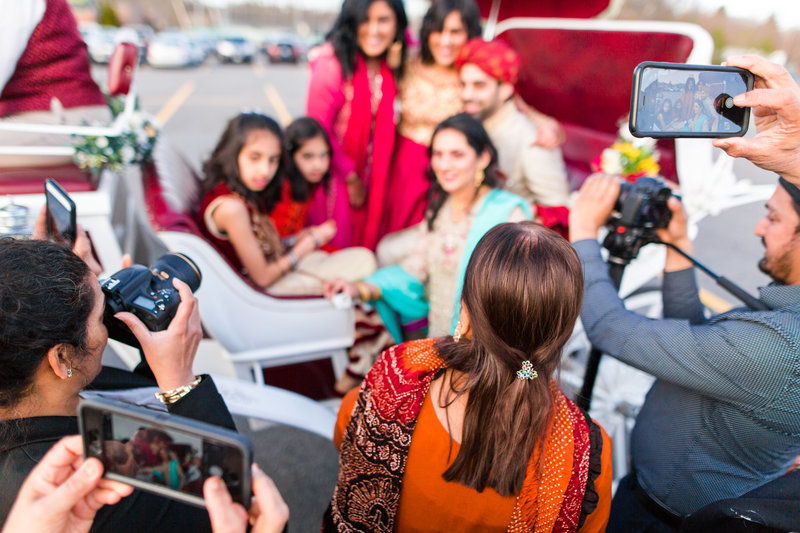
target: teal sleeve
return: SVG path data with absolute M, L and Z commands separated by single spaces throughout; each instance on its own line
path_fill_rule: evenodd
M 425 287 L 421 282 L 398 265 L 393 265 L 378 270 L 364 281 L 380 288 L 381 292 L 381 298 L 374 302 L 376 308 L 384 324 L 397 343 L 402 342 L 402 325 L 427 317 L 429 310 L 429 304 L 425 297 Z

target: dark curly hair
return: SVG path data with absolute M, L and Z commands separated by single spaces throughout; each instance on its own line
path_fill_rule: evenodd
M 325 37 L 332 44 L 335 56 L 340 64 L 344 78 L 351 78 L 355 68 L 357 53 L 360 53 L 357 41 L 357 34 L 358 26 L 366 21 L 367 11 L 371 4 L 377 1 L 385 1 L 393 11 L 396 19 L 396 31 L 394 42 L 400 42 L 402 46 L 402 60 L 399 67 L 395 71 L 396 79 L 401 75 L 407 51 L 406 31 L 408 23 L 402 0 L 344 0 L 341 10 L 333 26 Z
M 274 134 L 277 138 L 282 148 L 284 144 L 283 134 L 279 125 L 275 120 L 263 114 L 255 112 L 248 112 L 237 115 L 229 121 L 209 159 L 204 163 L 203 168 L 204 175 L 203 188 L 206 193 L 211 190 L 219 183 L 225 183 L 231 191 L 238 194 L 262 212 L 269 213 L 280 199 L 284 165 L 282 156 L 274 177 L 262 191 L 251 191 L 242 183 L 238 163 L 238 156 L 246 143 L 248 132 L 255 130 L 267 130 Z
M 332 148 L 329 138 L 319 122 L 310 117 L 300 117 L 292 122 L 285 130 L 285 175 L 289 182 L 291 196 L 294 201 L 301 202 L 307 201 L 313 189 L 297 167 L 294 161 L 294 154 L 308 141 L 318 137 L 324 140 L 327 146 L 329 155 L 332 155 Z M 327 192 L 331 174 L 330 166 L 323 176 L 321 183 Z
M 94 294 L 90 281 L 90 270 L 84 262 L 63 245 L 35 240 L 26 241 L 2 238 L 0 242 L 0 369 L 0 410 L 15 406 L 31 392 L 35 374 L 50 349 L 62 343 L 73 346 L 80 355 L 86 352 L 87 321 L 94 304 Z
M 494 188 L 500 187 L 502 183 L 502 176 L 498 169 L 497 152 L 488 134 L 479 120 L 466 113 L 459 113 L 448 118 L 437 125 L 433 133 L 428 151 L 429 158 L 432 152 L 433 142 L 439 132 L 446 130 L 454 130 L 463 134 L 469 144 L 479 156 L 488 150 L 491 157 L 489 165 L 484 169 L 484 180 L 481 184 Z M 433 169 L 431 166 L 428 173 L 431 185 L 428 191 L 428 208 L 426 212 L 426 219 L 429 229 L 432 230 L 434 221 L 438 213 L 448 196 L 436 179 Z
M 422 20 L 420 32 L 420 56 L 422 63 L 431 64 L 435 61 L 430 49 L 429 39 L 432 32 L 442 32 L 446 17 L 454 12 L 458 12 L 461 16 L 462 23 L 467 33 L 468 40 L 481 36 L 480 11 L 474 0 L 434 0 Z

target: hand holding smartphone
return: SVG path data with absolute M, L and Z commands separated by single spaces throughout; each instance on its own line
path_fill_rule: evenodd
M 753 76 L 749 71 L 739 68 L 708 65 L 691 65 L 676 63 L 643 62 L 634 69 L 629 127 L 632 134 L 637 137 L 672 138 L 690 137 L 711 138 L 742 136 L 747 132 L 750 116 L 750 108 L 735 106 L 732 97 L 753 89 Z
M 48 238 L 52 240 L 59 240 L 62 238 L 66 240 L 70 248 L 73 247 L 77 236 L 76 215 L 76 207 L 74 202 L 60 185 L 55 181 L 51 179 L 47 179 L 44 184 L 47 210 L 47 218 L 46 222 Z
M 252 447 L 247 438 L 233 431 L 194 420 L 112 400 L 83 400 L 78 409 L 79 425 L 84 444 L 85 457 L 95 457 L 103 462 L 105 478 L 127 483 L 141 489 L 205 508 L 202 485 L 210 477 L 215 476 L 221 478 L 234 501 L 248 508 L 250 503 L 251 481 Z

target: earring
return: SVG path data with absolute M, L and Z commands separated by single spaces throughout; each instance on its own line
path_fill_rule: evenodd
M 483 182 L 485 178 L 485 174 L 484 169 L 480 168 L 478 168 L 475 173 L 474 179 L 475 187 L 479 188 Z
M 402 58 L 402 43 L 398 41 L 395 41 L 389 46 L 386 57 L 387 65 L 393 70 L 395 70 L 401 66 Z
M 72 369 L 70 366 L 67 371 L 67 377 L 70 378 L 72 377 Z
M 457 323 L 453 337 L 453 338 L 455 342 L 459 342 L 462 336 L 462 331 L 461 333 L 462 325 L 459 319 Z

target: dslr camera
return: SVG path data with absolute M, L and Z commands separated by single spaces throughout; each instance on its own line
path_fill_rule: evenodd
M 104 321 L 111 337 L 127 344 L 135 343 L 135 339 L 126 326 L 113 316 L 117 313 L 127 311 L 135 315 L 152 331 L 161 331 L 166 329 L 174 316 L 180 303 L 180 297 L 173 285 L 173 278 L 177 278 L 186 283 L 194 293 L 200 286 L 202 275 L 196 264 L 188 257 L 179 253 L 168 253 L 158 258 L 149 268 L 142 265 L 133 265 L 119 271 L 101 282 L 101 287 L 105 297 Z
M 623 182 L 615 205 L 614 212 L 608 222 L 609 231 L 602 244 L 609 252 L 609 261 L 625 265 L 637 256 L 641 247 L 657 240 L 655 229 L 668 227 L 672 213 L 667 204 L 668 200 L 673 194 L 662 177 L 640 177 L 634 184 Z

